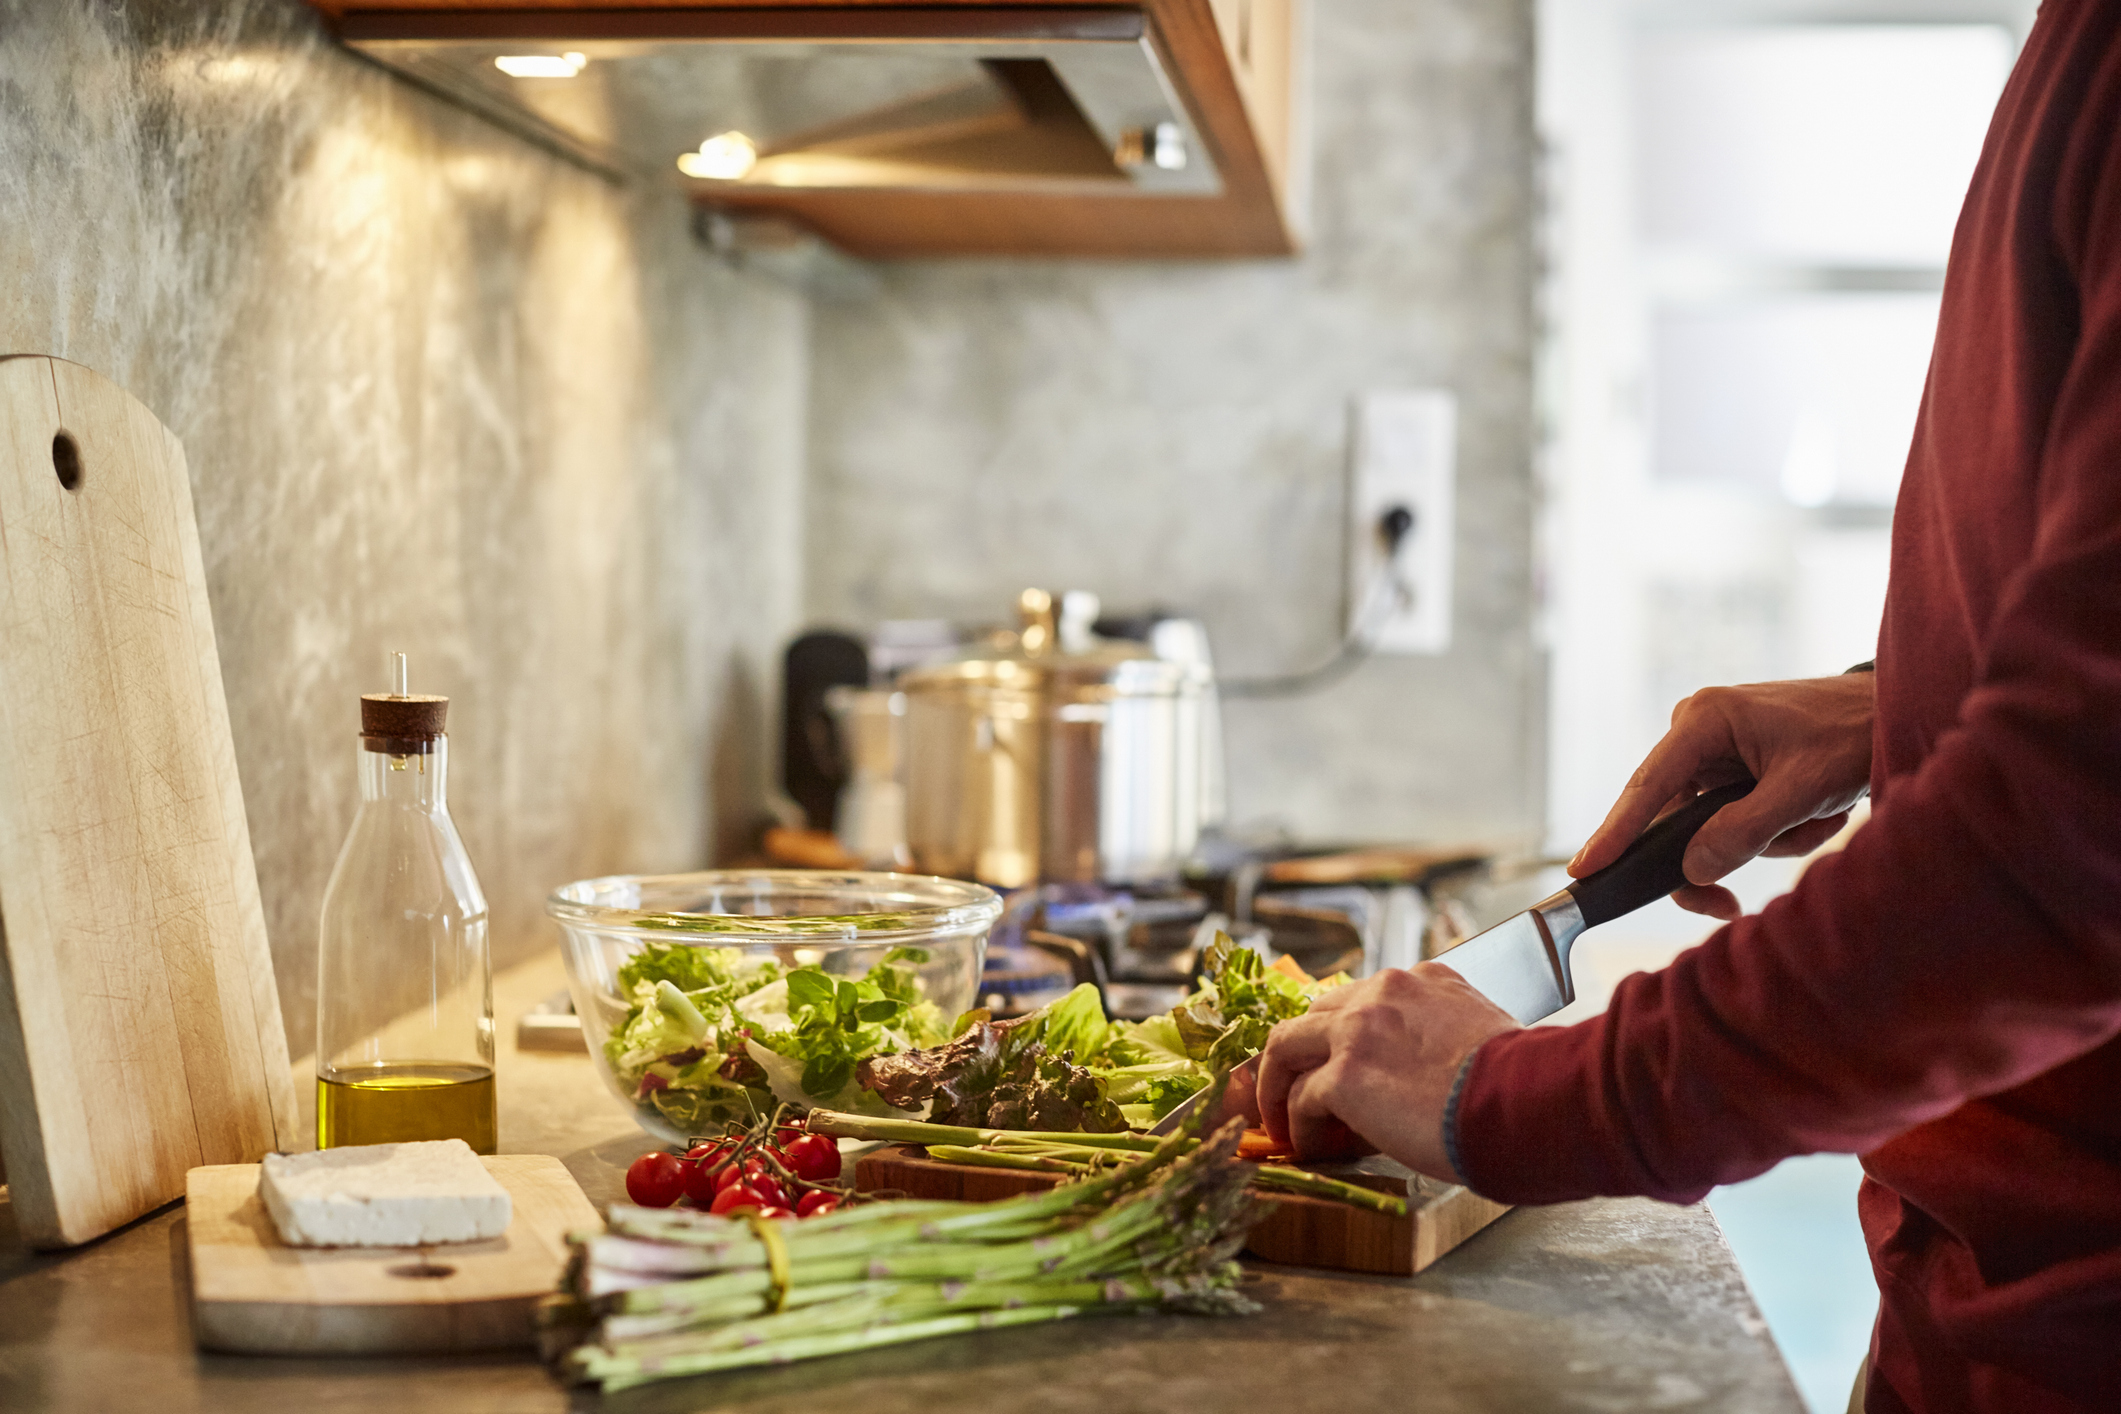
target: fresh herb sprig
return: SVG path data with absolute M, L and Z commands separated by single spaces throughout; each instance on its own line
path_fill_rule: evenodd
M 804 1059 L 801 1087 L 811 1098 L 826 1099 L 838 1094 L 852 1079 L 857 1062 L 881 1048 L 884 1028 L 903 1022 L 913 1003 L 901 978 L 911 970 L 901 965 L 915 956 L 925 961 L 925 955 L 898 948 L 865 979 L 834 978 L 820 971 L 802 969 L 788 974 L 788 1012 L 794 1023 L 792 1044 L 780 1052 Z

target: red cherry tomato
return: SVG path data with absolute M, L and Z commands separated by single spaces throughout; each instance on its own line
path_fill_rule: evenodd
M 808 1132 L 800 1126 L 784 1125 L 777 1128 L 774 1143 L 784 1149 L 797 1140 L 805 1136 Z
M 629 1168 L 626 1178 L 626 1189 L 631 1200 L 639 1206 L 661 1208 L 672 1206 L 685 1189 L 685 1169 L 678 1158 L 666 1152 L 657 1151 L 642 1155 Z
M 788 1147 L 788 1167 L 798 1178 L 814 1183 L 835 1180 L 840 1176 L 842 1164 L 840 1150 L 835 1140 L 823 1135 L 805 1135 Z
M 717 1192 L 734 1184 L 758 1177 L 763 1171 L 763 1167 L 755 1160 L 747 1159 L 741 1165 L 729 1164 L 716 1171 L 713 1182 Z
M 792 1219 L 797 1215 L 785 1207 L 779 1206 L 769 1206 L 759 1210 L 758 1216 L 762 1218 L 779 1219 Z
M 765 1199 L 747 1185 L 739 1183 L 722 1189 L 713 1200 L 710 1210 L 713 1214 L 727 1216 L 746 1209 L 759 1210 L 769 1206 Z
M 718 1171 L 715 1166 L 721 1160 L 718 1154 L 698 1159 L 687 1165 L 684 1187 L 685 1196 L 697 1207 L 708 1208 L 718 1189 L 717 1181 L 723 1171 Z
M 820 1190 L 812 1190 L 804 1194 L 797 1204 L 797 1212 L 800 1217 L 806 1218 L 818 1216 L 834 1211 L 840 1204 L 840 1199 L 837 1195 Z
M 748 1180 L 745 1185 L 771 1205 L 786 1207 L 792 1206 L 785 1187 L 776 1179 L 762 1175 Z

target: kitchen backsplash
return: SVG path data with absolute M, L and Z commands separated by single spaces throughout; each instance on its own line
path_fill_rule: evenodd
M 1203 614 L 1226 674 L 1267 673 L 1313 661 L 1338 635 L 1349 400 L 1370 387 L 1446 386 L 1460 398 L 1456 647 L 1442 659 L 1383 659 L 1318 698 L 1228 708 L 1234 813 L 1333 837 L 1525 837 L 1540 818 L 1541 668 L 1533 641 L 1531 6 L 1524 0 L 1315 0 L 1312 248 L 1303 261 L 1222 265 L 932 261 L 877 267 L 810 293 L 704 252 L 674 198 L 611 185 L 337 50 L 298 0 L 188 7 L 143 0 L 0 0 L 0 351 L 66 356 L 124 382 L 179 434 L 187 450 L 253 840 L 294 1053 L 310 1046 L 317 904 L 354 805 L 354 695 L 382 687 L 387 650 L 412 654 L 415 687 L 452 696 L 453 808 L 492 901 L 497 965 L 548 940 L 541 899 L 554 884 L 596 872 L 689 867 L 726 853 L 761 811 L 773 766 L 777 652 L 800 623 L 1000 612 L 1026 582 L 1097 589 L 1114 608 L 1162 604 Z
M 813 318 L 807 603 L 814 616 L 858 627 L 890 617 L 1004 615 L 1023 584 L 1094 589 L 1111 608 L 1167 607 L 1205 618 L 1223 675 L 1268 675 L 1314 664 L 1329 654 L 1341 631 L 1350 401 L 1365 389 L 1436 386 L 1456 392 L 1460 414 L 1454 647 L 1446 657 L 1379 659 L 1315 698 L 1226 705 L 1234 818 L 1276 818 L 1315 838 L 1511 839 L 1537 835 L 1542 802 L 1542 668 L 1532 640 L 1534 186 L 1530 4 L 1489 0 L 1317 0 L 1310 8 L 1314 169 L 1310 250 L 1302 261 L 1217 264 L 930 262 L 884 267 L 872 288 L 818 301 Z
M 680 203 L 621 190 L 439 102 L 334 47 L 295 0 L 239 0 L 208 6 L 0 0 L 0 352 L 49 352 L 89 365 L 129 386 L 180 436 L 187 451 L 253 843 L 294 1054 L 311 1044 L 317 914 L 326 878 L 355 806 L 356 694 L 387 689 L 386 651 L 410 653 L 414 687 L 451 696 L 453 809 L 491 900 L 497 965 L 553 939 L 541 902 L 552 886 L 596 872 L 695 866 L 758 812 L 773 752 L 765 694 L 797 611 L 805 308 L 785 287 L 731 275 L 690 241 Z

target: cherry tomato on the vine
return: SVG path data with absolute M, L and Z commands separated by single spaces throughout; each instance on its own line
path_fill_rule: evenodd
M 705 1208 L 709 1206 L 717 1191 L 717 1181 L 723 1171 L 718 1171 L 714 1166 L 722 1160 L 717 1154 L 698 1159 L 687 1166 L 684 1187 L 685 1196 L 697 1207 Z
M 797 1215 L 785 1207 L 779 1206 L 768 1206 L 759 1210 L 758 1216 L 763 1218 L 780 1219 L 792 1219 Z
M 821 1190 L 812 1190 L 804 1194 L 797 1204 L 797 1214 L 804 1218 L 819 1216 L 834 1211 L 840 1204 L 840 1196 Z
M 686 1168 L 677 1157 L 666 1152 L 656 1151 L 641 1156 L 629 1167 L 626 1177 L 626 1187 L 629 1198 L 639 1206 L 661 1208 L 672 1206 L 685 1190 Z
M 714 1187 L 717 1192 L 738 1182 L 745 1182 L 762 1177 L 766 1171 L 763 1165 L 757 1159 L 748 1158 L 741 1164 L 727 1164 L 714 1174 Z
M 709 1210 L 714 1214 L 727 1216 L 744 1209 L 759 1210 L 770 1206 L 765 1198 L 751 1189 L 748 1185 L 739 1183 L 723 1188 L 714 1199 Z
M 788 1146 L 788 1168 L 799 1178 L 812 1183 L 835 1180 L 840 1176 L 842 1164 L 840 1151 L 837 1142 L 825 1135 L 805 1135 Z

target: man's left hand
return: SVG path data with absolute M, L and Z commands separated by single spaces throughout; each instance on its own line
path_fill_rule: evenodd
M 1441 961 L 1396 969 L 1321 994 L 1305 1015 L 1279 1023 L 1272 1031 L 1259 1070 L 1258 1107 L 1266 1129 L 1302 1157 L 1326 1151 L 1338 1122 L 1380 1151 L 1419 1172 L 1454 1182 L 1462 1181 L 1448 1159 L 1443 1136 L 1444 1107 L 1461 1061 L 1489 1036 L 1518 1028 L 1516 1022 Z

